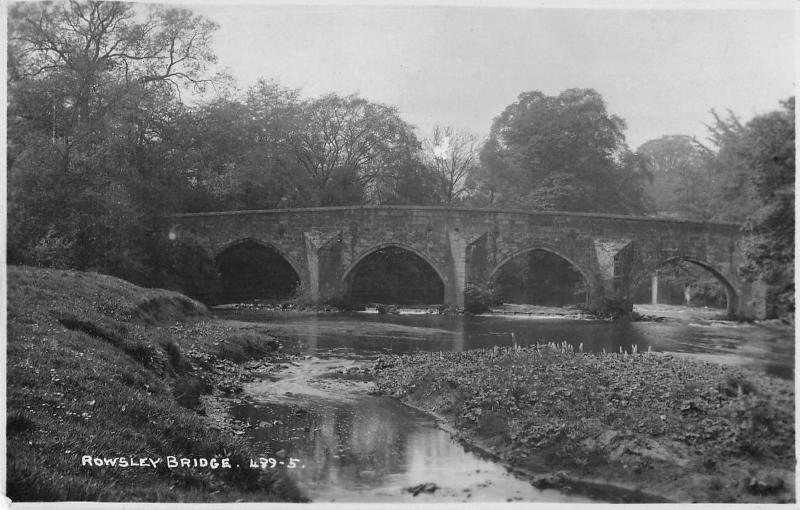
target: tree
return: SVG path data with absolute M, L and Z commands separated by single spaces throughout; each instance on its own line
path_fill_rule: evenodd
M 747 235 L 745 247 L 746 264 L 740 271 L 748 279 L 761 279 L 771 286 L 773 309 L 768 310 L 769 316 L 785 316 L 794 314 L 794 297 L 795 171 L 795 106 L 793 97 L 780 103 L 784 109 L 759 116 L 747 123 L 741 145 L 735 154 L 752 170 L 752 183 L 762 204 L 746 221 L 744 231 Z
M 710 182 L 709 186 L 708 208 L 712 212 L 710 220 L 742 222 L 759 207 L 759 199 L 754 186 L 752 170 L 748 165 L 747 158 L 743 156 L 742 149 L 746 144 L 747 130 L 738 117 L 728 110 L 727 118 L 712 110 L 714 122 L 707 126 L 709 133 L 707 144 L 695 142 L 705 163 Z
M 365 100 L 354 95 L 343 97 L 332 93 L 317 99 L 303 102 L 298 122 L 291 130 L 290 142 L 296 158 L 306 177 L 306 188 L 317 206 L 363 203 L 369 199 L 380 176 L 392 172 L 405 161 L 409 150 L 416 150 L 419 144 L 410 126 L 401 119 L 395 108 Z
M 170 137 L 180 109 L 179 90 L 184 87 L 203 87 L 207 66 L 215 60 L 209 42 L 216 25 L 185 10 L 152 7 L 145 10 L 123 3 L 73 1 L 66 3 L 19 3 L 10 8 L 8 48 L 9 196 L 9 260 L 15 262 L 23 261 L 102 270 L 140 282 L 146 276 L 144 246 L 146 217 L 168 203 L 171 191 L 164 183 L 176 183 L 175 173 L 163 163 L 170 152 L 163 142 Z
M 52 75 L 69 78 L 79 118 L 89 119 L 89 108 L 106 78 L 111 77 L 126 84 L 167 83 L 177 89 L 189 85 L 198 87 L 210 81 L 204 77 L 208 64 L 217 60 L 210 47 L 211 34 L 218 26 L 188 10 L 151 6 L 140 21 L 133 5 L 128 3 L 96 1 L 82 2 L 71 0 L 67 3 L 16 4 L 11 10 L 9 32 L 9 77 L 15 81 Z
M 477 135 L 450 127 L 435 126 L 431 136 L 423 142 L 424 160 L 435 176 L 437 190 L 444 204 L 449 205 L 462 199 L 469 191 L 473 182 L 469 177 L 476 172 L 479 162 L 479 139 Z
M 745 235 L 743 242 L 745 262 L 739 273 L 747 280 L 760 280 L 768 285 L 770 294 L 767 301 L 773 307 L 767 311 L 769 316 L 788 316 L 794 314 L 794 243 L 795 127 L 795 106 L 793 97 L 780 103 L 783 109 L 757 116 L 745 124 L 730 111 L 725 118 L 712 110 L 714 121 L 709 127 L 709 144 L 699 146 L 712 180 L 710 202 L 714 212 L 714 219 L 742 222 Z
M 310 205 L 307 197 L 299 185 L 299 180 L 302 170 L 293 150 L 292 141 L 293 131 L 301 122 L 301 102 L 299 96 L 299 90 L 286 88 L 276 81 L 261 79 L 246 92 L 245 102 L 248 112 L 248 118 L 252 119 L 248 128 L 248 147 L 244 147 L 245 160 L 244 165 L 237 169 L 234 185 L 239 208 L 272 208 Z
M 438 183 L 437 176 L 421 160 L 418 153 L 410 148 L 390 170 L 380 173 L 371 187 L 369 198 L 370 203 L 378 205 L 440 205 L 442 200 L 437 187 Z
M 684 135 L 668 135 L 646 142 L 638 148 L 637 153 L 645 157 L 653 180 L 646 187 L 648 199 L 652 211 L 659 215 L 691 219 L 708 220 L 713 216 L 713 211 L 709 210 L 709 201 L 711 189 L 711 181 L 706 164 L 694 139 Z
M 570 89 L 553 98 L 537 91 L 523 93 L 494 120 L 489 138 L 481 154 L 481 160 L 485 167 L 480 181 L 487 189 L 492 203 L 497 205 L 545 210 L 588 211 L 634 214 L 645 212 L 643 188 L 647 175 L 642 160 L 628 150 L 624 136 L 625 122 L 617 116 L 608 114 L 603 97 L 592 89 Z

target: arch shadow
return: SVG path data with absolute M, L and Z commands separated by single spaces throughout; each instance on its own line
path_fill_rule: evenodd
M 427 263 L 438 275 L 443 285 L 447 285 L 447 279 L 446 275 L 434 260 L 426 254 L 417 250 L 411 246 L 403 243 L 393 242 L 388 242 L 375 245 L 365 250 L 355 258 L 351 262 L 344 270 L 342 278 L 342 283 L 347 283 L 359 263 L 372 254 L 386 248 L 399 248 L 407 251 L 419 257 Z
M 506 264 L 517 257 L 522 256 L 534 251 L 545 251 L 562 259 L 568 263 L 581 274 L 587 287 L 586 302 L 589 303 L 596 294 L 596 283 L 591 274 L 573 260 L 552 248 L 544 246 L 535 246 L 522 249 L 512 253 L 501 260 L 490 272 L 488 276 L 488 281 L 492 281 Z
M 214 251 L 213 258 L 216 265 L 220 255 L 229 250 L 245 244 L 251 243 L 274 251 L 279 255 L 291 266 L 302 285 L 306 283 L 306 277 L 303 269 L 296 261 L 277 245 L 271 242 L 264 241 L 258 238 L 244 237 L 224 244 Z
M 680 256 L 673 256 L 651 265 L 641 271 L 633 280 L 629 295 L 634 296 L 640 285 L 659 268 L 665 265 L 673 262 L 684 261 L 689 262 L 702 268 L 715 277 L 725 288 L 727 301 L 727 311 L 728 315 L 732 315 L 736 313 L 739 297 L 736 287 L 731 283 L 729 279 L 711 264 L 705 260 L 690 256 L 678 255 Z

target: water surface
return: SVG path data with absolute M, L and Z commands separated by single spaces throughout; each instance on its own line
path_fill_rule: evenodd
M 304 492 L 314 501 L 357 501 L 361 502 L 530 501 L 587 502 L 590 498 L 563 494 L 554 490 L 540 490 L 508 473 L 503 467 L 475 453 L 468 452 L 435 424 L 430 415 L 416 411 L 391 398 L 366 394 L 364 385 L 316 377 L 355 365 L 359 361 L 339 358 L 321 359 L 314 357 L 293 365 L 278 381 L 266 380 L 246 387 L 247 400 L 230 408 L 232 416 L 252 426 L 249 433 L 261 455 L 269 459 L 282 451 L 282 456 L 298 459 L 298 468 L 288 471 Z M 427 483 L 434 483 L 437 488 L 433 493 L 420 492 L 416 497 L 407 489 Z
M 648 350 L 692 355 L 700 359 L 742 366 L 787 379 L 794 378 L 794 332 L 790 329 L 719 320 L 690 319 L 686 320 L 670 319 L 660 322 L 620 322 L 559 318 L 538 319 L 527 316 L 448 316 L 431 314 L 381 315 L 365 313 L 305 315 L 274 312 L 242 311 L 226 311 L 217 313 L 220 318 L 269 323 L 279 332 L 304 338 L 307 353 L 335 349 L 342 352 L 361 353 L 431 351 L 454 351 L 495 346 L 530 345 L 539 342 L 569 342 L 577 351 L 581 345 L 586 352 L 617 351 L 622 348 L 629 352 L 634 345 L 642 352 Z
M 567 494 L 552 490 L 540 490 L 508 473 L 500 464 L 466 450 L 438 427 L 429 415 L 415 411 L 388 397 L 369 395 L 369 384 L 343 378 L 343 373 L 371 367 L 374 359 L 382 353 L 404 353 L 418 351 L 447 351 L 565 341 L 586 352 L 615 351 L 636 349 L 669 352 L 705 360 L 742 366 L 792 380 L 794 371 L 793 331 L 786 329 L 699 318 L 658 322 L 614 322 L 560 318 L 537 319 L 526 316 L 381 315 L 364 313 L 307 315 L 292 313 L 245 311 L 217 312 L 220 318 L 269 324 L 273 332 L 302 338 L 305 355 L 277 374 L 269 374 L 245 387 L 245 399 L 230 407 L 230 414 L 242 423 L 264 457 L 276 457 L 277 453 L 298 459 L 300 467 L 288 472 L 313 501 L 434 502 L 463 501 L 511 501 L 568 502 L 593 501 L 585 495 Z M 406 489 L 428 483 L 436 483 L 437 491 L 414 495 Z

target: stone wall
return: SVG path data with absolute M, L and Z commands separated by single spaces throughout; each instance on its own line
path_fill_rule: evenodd
M 765 305 L 760 287 L 740 280 L 737 273 L 742 257 L 738 244 L 740 234 L 738 225 L 595 214 L 491 210 L 403 206 L 366 206 L 207 213 L 174 215 L 163 219 L 160 229 L 175 236 L 190 234 L 199 236 L 214 255 L 244 240 L 251 240 L 274 247 L 294 267 L 313 300 L 337 299 L 348 295 L 353 270 L 364 257 L 386 246 L 398 246 L 417 254 L 434 268 L 444 283 L 446 303 L 462 307 L 466 282 L 486 282 L 510 259 L 531 250 L 542 249 L 557 254 L 572 263 L 587 279 L 590 300 L 595 302 L 611 296 L 626 299 L 660 264 L 673 259 L 686 259 L 701 265 L 716 275 L 729 291 L 729 312 L 744 317 L 763 316 Z

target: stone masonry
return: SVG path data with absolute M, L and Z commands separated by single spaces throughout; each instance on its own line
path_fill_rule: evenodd
M 629 303 L 636 287 L 667 261 L 682 259 L 698 264 L 714 274 L 724 285 L 728 294 L 728 313 L 741 318 L 761 318 L 766 310 L 764 286 L 739 279 L 737 271 L 742 262 L 739 225 L 598 214 L 518 211 L 407 206 L 359 206 L 318 208 L 178 214 L 164 218 L 159 229 L 175 238 L 189 234 L 198 237 L 215 257 L 227 249 L 245 241 L 253 241 L 273 248 L 291 264 L 313 301 L 343 298 L 349 294 L 354 270 L 361 260 L 381 248 L 392 246 L 403 248 L 421 257 L 438 273 L 444 285 L 446 305 L 463 306 L 465 285 L 489 281 L 503 264 L 520 254 L 537 249 L 549 251 L 572 263 L 585 276 L 591 302 L 598 303 L 605 298 L 617 298 Z

